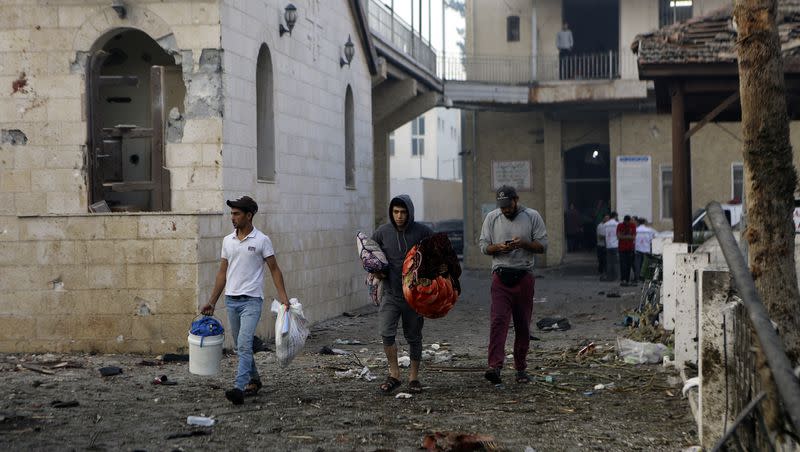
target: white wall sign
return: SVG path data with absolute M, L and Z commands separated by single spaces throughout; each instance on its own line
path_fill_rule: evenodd
M 496 189 L 503 185 L 508 185 L 512 186 L 518 191 L 528 191 L 532 189 L 532 183 L 531 160 L 524 160 L 522 161 L 492 161 L 492 180 L 493 188 Z
M 616 163 L 616 210 L 621 217 L 625 215 L 640 216 L 652 221 L 653 210 L 652 205 L 652 161 L 650 156 L 618 156 Z

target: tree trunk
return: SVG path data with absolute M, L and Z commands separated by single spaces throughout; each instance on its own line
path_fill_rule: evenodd
M 740 83 L 747 218 L 746 239 L 749 245 L 749 264 L 757 290 L 767 309 L 772 320 L 776 322 L 787 353 L 792 363 L 797 363 L 800 353 L 800 298 L 796 276 L 794 252 L 793 197 L 798 182 L 792 160 L 783 68 L 776 18 L 778 0 L 736 0 L 734 17 L 738 30 L 738 59 Z M 774 429 L 776 419 L 768 419 L 777 414 L 773 399 L 766 418 Z M 774 394 L 773 382 L 765 386 Z

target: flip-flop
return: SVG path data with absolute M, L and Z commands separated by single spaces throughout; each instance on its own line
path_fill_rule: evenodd
M 408 389 L 410 393 L 418 394 L 422 392 L 423 391 L 423 387 L 419 380 L 411 380 L 408 385 Z
M 380 385 L 380 391 L 387 395 L 390 394 L 399 387 L 401 386 L 401 382 L 399 379 L 389 376 L 388 376 L 383 384 Z
M 517 371 L 516 378 L 516 383 L 521 384 L 527 384 L 531 382 L 531 379 L 529 375 L 524 371 Z

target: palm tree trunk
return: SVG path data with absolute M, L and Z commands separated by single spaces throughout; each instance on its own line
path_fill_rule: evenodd
M 734 19 L 738 28 L 738 59 L 744 147 L 745 195 L 748 219 L 745 237 L 748 242 L 750 270 L 755 281 L 756 288 L 779 332 L 791 362 L 796 364 L 800 355 L 800 298 L 796 276 L 794 251 L 793 200 L 797 184 L 797 177 L 792 159 L 782 57 L 776 21 L 777 0 L 735 0 Z M 769 426 L 776 429 L 779 416 L 775 398 L 771 397 L 764 409 Z M 761 367 L 760 372 L 764 378 L 765 387 L 773 396 L 775 392 L 768 370 Z

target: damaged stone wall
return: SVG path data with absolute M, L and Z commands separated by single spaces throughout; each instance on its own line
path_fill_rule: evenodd
M 223 204 L 221 190 L 222 85 L 219 2 L 198 0 L 162 2 L 157 0 L 126 0 L 127 17 L 121 19 L 107 2 L 86 1 L 21 3 L 9 0 L 0 0 L 0 276 L 0 351 L 166 352 L 186 348 L 186 331 L 200 299 L 209 295 L 198 290 L 198 269 L 202 267 L 199 242 L 220 240 L 221 226 L 203 229 L 214 237 L 202 239 L 198 223 L 208 216 L 199 212 L 219 212 Z M 172 174 L 172 213 L 120 214 L 87 214 L 87 128 L 85 78 L 89 54 L 119 30 L 136 27 L 155 40 L 180 66 L 179 78 L 187 95 L 169 112 L 165 161 Z M 206 260 L 218 263 L 213 248 L 204 254 Z M 209 222 L 222 224 L 218 213 Z

